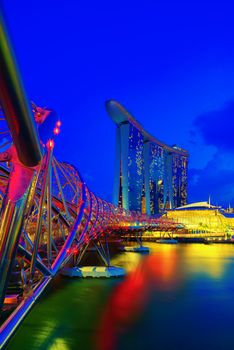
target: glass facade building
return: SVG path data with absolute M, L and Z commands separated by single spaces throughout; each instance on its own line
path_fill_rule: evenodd
M 176 146 L 170 147 L 148 134 L 142 127 L 128 112 L 124 107 L 114 100 L 109 100 L 106 104 L 107 111 L 116 124 L 116 156 L 114 186 L 114 204 L 127 209 L 153 215 L 168 208 L 175 208 L 185 205 L 187 201 L 187 176 L 188 152 Z

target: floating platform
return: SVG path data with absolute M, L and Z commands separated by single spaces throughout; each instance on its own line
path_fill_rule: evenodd
M 149 253 L 150 249 L 148 247 L 144 246 L 125 246 L 127 247 L 123 247 L 121 250 L 126 252 L 130 252 L 145 253 Z
M 178 244 L 178 240 L 172 239 L 161 239 L 157 241 L 157 243 L 166 244 Z
M 206 238 L 199 237 L 195 238 L 197 237 L 177 237 L 178 243 L 191 243 L 206 244 L 207 240 Z
M 115 278 L 122 277 L 126 275 L 126 272 L 124 268 L 111 266 L 110 267 L 96 266 L 86 266 L 84 267 L 79 267 L 63 268 L 60 273 L 65 276 L 71 277 L 86 278 Z

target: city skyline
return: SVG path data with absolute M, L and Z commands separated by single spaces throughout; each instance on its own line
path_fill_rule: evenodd
M 188 202 L 207 200 L 210 194 L 213 204 L 232 205 L 234 169 L 232 159 L 233 143 L 231 131 L 232 127 L 234 79 L 232 38 L 234 33 L 234 27 L 232 21 L 232 5 L 217 2 L 211 6 L 209 2 L 190 4 L 156 4 L 152 1 L 147 1 L 139 8 L 131 1 L 127 3 L 121 2 L 116 6 L 106 2 L 85 4 L 78 1 L 72 1 L 67 4 L 53 1 L 49 3 L 42 1 L 39 6 L 28 1 L 23 1 L 19 4 L 12 1 L 4 1 L 6 14 L 29 97 L 39 105 L 54 108 L 62 120 L 62 130 L 57 146 L 59 158 L 68 160 L 78 167 L 89 185 L 98 195 L 108 200 L 112 199 L 114 168 L 115 130 L 105 111 L 104 104 L 107 99 L 113 98 L 124 104 L 146 129 L 168 144 L 176 142 L 179 146 L 188 150 L 190 155 Z M 101 151 L 94 154 L 97 143 Z M 72 147 L 76 152 L 68 152 Z

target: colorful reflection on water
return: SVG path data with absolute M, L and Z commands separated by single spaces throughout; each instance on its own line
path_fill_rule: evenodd
M 213 245 L 191 244 L 166 245 L 150 243 L 151 255 L 140 255 L 136 253 L 122 253 L 113 259 L 112 263 L 127 268 L 128 274 L 123 280 L 72 280 L 59 277 L 51 286 L 49 291 L 34 308 L 9 344 L 8 349 L 56 349 L 63 350 L 72 349 L 123 350 L 148 348 L 161 350 L 174 349 L 186 350 L 205 349 L 233 349 L 232 334 L 234 323 L 234 245 Z

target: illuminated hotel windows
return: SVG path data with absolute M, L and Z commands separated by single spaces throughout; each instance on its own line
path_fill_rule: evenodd
M 136 211 L 141 211 L 142 206 L 142 202 L 143 178 L 143 136 L 138 129 L 131 124 L 129 124 L 129 138 L 128 151 L 126 148 L 126 152 L 128 152 L 128 172 L 129 194 L 129 209 Z
M 107 110 L 111 117 L 117 125 L 116 135 L 116 157 L 114 187 L 114 204 L 133 211 L 145 212 L 149 215 L 153 215 L 168 208 L 173 208 L 185 205 L 187 200 L 187 175 L 188 153 L 177 146 L 170 147 L 159 141 L 147 133 L 137 121 L 128 113 L 124 107 L 114 100 L 111 100 L 106 103 Z
M 153 215 L 163 208 L 163 197 L 164 175 L 165 171 L 164 166 L 164 152 L 163 147 L 151 142 L 150 141 L 148 149 L 145 153 L 145 157 L 149 156 L 148 157 L 148 168 L 147 170 L 149 175 L 147 180 L 150 184 L 145 184 L 146 188 L 148 188 L 149 194 L 149 207 L 148 212 Z M 148 150 L 149 154 L 147 156 L 146 153 Z M 145 145 L 146 148 L 146 142 Z

